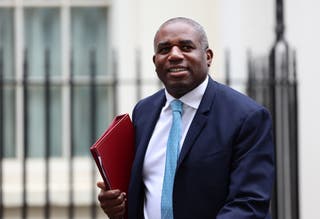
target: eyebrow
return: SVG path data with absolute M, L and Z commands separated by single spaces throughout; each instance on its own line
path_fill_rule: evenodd
M 159 42 L 157 46 L 157 48 L 161 48 L 163 47 L 170 46 L 173 44 L 167 41 L 164 42 Z M 194 45 L 193 41 L 189 40 L 181 40 L 180 39 L 179 44 L 184 45 Z
M 157 48 L 158 48 L 161 47 L 159 48 L 169 46 L 172 44 L 168 42 L 160 42 L 157 44 Z
M 190 44 L 194 45 L 193 41 L 189 40 L 182 40 L 178 42 L 181 44 L 186 45 L 190 45 Z

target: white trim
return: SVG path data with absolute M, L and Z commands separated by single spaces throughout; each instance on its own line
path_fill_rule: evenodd
M 81 7 L 82 6 L 86 7 L 88 6 L 93 7 L 97 7 L 110 6 L 111 4 L 111 0 L 70 0 L 71 5 L 73 6 L 77 6 Z
M 0 7 L 13 7 L 15 5 L 13 1 L 11 0 L 3 0 L 1 1 L 0 2 Z

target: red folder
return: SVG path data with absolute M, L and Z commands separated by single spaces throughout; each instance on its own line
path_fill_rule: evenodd
M 94 159 L 105 184 L 108 189 L 119 189 L 123 192 L 128 192 L 128 187 L 129 183 L 132 164 L 134 156 L 134 128 L 130 118 L 128 114 L 124 114 L 115 117 L 111 124 L 98 140 L 90 147 L 90 150 Z

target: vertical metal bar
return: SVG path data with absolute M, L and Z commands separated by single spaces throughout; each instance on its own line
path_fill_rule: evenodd
M 290 65 L 293 65 L 290 61 L 290 51 L 289 46 L 284 37 L 285 28 L 284 19 L 283 0 L 276 0 L 276 41 L 273 47 L 270 58 L 270 63 L 271 75 L 273 82 L 271 90 L 272 94 L 273 104 L 272 108 L 273 112 L 275 132 L 276 158 L 276 199 L 275 197 L 276 205 L 274 211 L 273 218 L 286 219 L 299 219 L 298 186 L 298 170 L 297 165 L 298 161 L 297 156 L 297 147 L 298 142 L 297 135 L 297 106 L 296 87 L 290 82 L 291 78 Z
M 22 173 L 22 182 L 23 186 L 22 191 L 22 206 L 21 217 L 22 219 L 26 219 L 27 217 L 28 212 L 27 195 L 27 167 L 28 147 L 29 140 L 28 137 L 28 130 L 29 122 L 28 124 L 29 109 L 28 104 L 29 106 L 28 99 L 28 68 L 28 51 L 26 48 L 24 53 L 23 74 L 23 79 L 22 83 L 23 89 L 23 115 L 24 123 L 23 133 L 24 131 L 23 138 L 23 142 Z
M 91 141 L 92 145 L 94 143 L 96 136 L 96 111 L 97 113 L 96 107 L 97 107 L 95 83 L 96 75 L 96 51 L 97 50 L 93 49 L 90 52 L 89 56 L 90 64 L 90 104 L 89 102 L 90 108 L 90 128 L 91 134 L 90 132 Z M 96 208 L 96 189 L 95 185 L 96 181 L 96 168 L 93 162 L 92 163 L 91 171 L 92 175 L 92 188 L 91 192 L 92 196 L 91 203 L 91 219 L 95 219 L 97 217 Z
M 274 94 L 274 120 L 276 149 L 277 173 L 276 188 L 277 186 L 277 211 L 274 218 L 285 219 L 299 219 L 298 186 L 298 171 L 297 146 L 298 142 L 297 135 L 297 104 L 296 87 L 292 84 L 292 80 L 295 84 L 295 74 L 293 77 L 290 68 L 293 63 L 290 60 L 290 48 L 284 37 L 283 5 L 283 1 L 277 0 L 276 17 L 277 24 L 276 27 L 276 41 L 271 54 L 271 65 L 272 75 L 275 79 L 273 90 Z
M 247 95 L 254 99 L 255 98 L 254 87 L 254 79 L 255 75 L 254 74 L 253 64 L 253 60 L 250 49 L 249 51 L 248 49 L 247 54 L 247 66 L 248 72 L 247 87 L 246 91 Z
M 279 166 L 279 159 L 276 159 L 279 157 L 279 153 L 277 140 L 279 137 L 277 134 L 277 128 L 276 126 L 278 117 L 276 108 L 276 95 L 277 83 L 276 78 L 277 48 L 279 43 L 283 38 L 284 29 L 283 12 L 283 0 L 276 0 L 276 29 L 275 27 L 276 35 L 276 41 L 271 51 L 270 56 L 270 74 L 269 81 L 270 87 L 269 91 L 271 99 L 269 108 L 273 117 L 274 130 L 275 148 L 275 176 L 276 174 L 275 180 L 275 184 L 273 193 L 272 206 L 272 218 L 277 219 L 281 210 L 281 200 L 279 200 L 279 172 L 283 171 Z M 281 214 L 279 219 L 282 219 Z
M 263 101 L 262 102 L 265 106 L 269 108 L 270 104 L 269 87 L 270 89 L 269 82 L 269 62 L 267 57 L 264 57 L 262 75 L 262 81 L 261 83 L 263 91 L 262 98 Z
M 138 48 L 136 51 L 136 95 L 137 101 L 141 99 L 142 95 L 142 88 L 141 71 L 141 52 Z
M 45 219 L 49 219 L 50 217 L 50 197 L 49 188 L 50 172 L 49 174 L 50 168 L 49 163 L 51 143 L 51 138 L 50 132 L 51 134 L 50 123 L 51 100 L 50 95 L 50 52 L 48 48 L 45 51 L 45 93 L 44 97 L 45 109 L 45 200 L 44 213 L 44 217 Z
M 283 188 L 283 161 L 282 157 L 283 155 L 282 128 L 283 130 L 282 123 L 283 120 L 282 115 L 282 108 L 283 104 L 281 100 L 282 96 L 281 88 L 282 80 L 280 76 L 281 72 L 281 68 L 280 65 L 282 57 L 280 53 L 282 52 L 280 48 L 283 46 L 277 41 L 271 51 L 270 58 L 270 71 L 270 90 L 269 90 L 271 98 L 270 110 L 273 117 L 274 130 L 275 148 L 275 173 L 276 177 L 275 179 L 274 194 L 272 202 L 272 213 L 274 219 L 285 219 L 283 213 L 282 209 L 284 209 Z
M 255 73 L 254 82 L 251 83 L 255 83 L 254 87 L 255 91 L 255 98 L 260 104 L 263 101 L 261 97 L 262 91 L 262 85 L 261 87 L 262 81 L 262 70 L 261 57 L 257 57 L 254 62 Z
M 69 200 L 68 213 L 68 217 L 69 219 L 73 219 L 74 217 L 74 178 L 73 169 L 74 145 L 74 95 L 74 68 L 73 55 L 73 51 L 71 52 L 70 61 L 70 79 L 69 83 L 70 89 L 70 128 L 70 143 L 69 164 Z
M 266 57 L 262 56 L 261 56 L 258 61 L 258 75 L 253 83 L 257 83 L 257 96 L 258 102 L 259 102 L 265 106 L 269 107 L 268 94 L 268 69 L 267 67 L 268 63 Z
M 289 113 L 288 90 L 288 46 L 283 53 L 284 54 L 279 53 L 278 56 L 276 68 L 281 68 L 276 70 L 276 80 L 279 80 L 276 87 L 276 109 L 278 114 L 276 126 L 277 136 L 276 140 L 277 144 L 278 154 L 278 169 L 280 169 L 280 174 L 278 175 L 280 195 L 278 193 L 278 197 L 281 202 L 282 206 L 281 211 L 279 211 L 279 218 L 288 219 L 292 219 L 291 196 L 292 195 L 290 191 L 291 190 L 290 173 L 291 169 L 290 162 L 290 148 L 289 135 L 290 131 L 289 122 Z
M 275 64 L 274 57 L 274 49 L 275 51 L 274 47 L 271 51 L 270 58 L 269 56 L 270 62 L 269 60 L 270 68 L 270 73 L 268 79 L 269 88 L 268 89 L 270 100 L 268 107 L 272 116 L 274 127 L 276 122 L 275 119 L 276 115 L 275 104 L 275 77 L 274 62 Z M 273 191 L 271 203 L 271 208 L 272 218 L 274 219 L 278 219 L 277 214 L 278 216 L 278 197 L 277 199 L 278 191 L 278 185 L 277 187 L 278 182 L 277 177 L 276 177 L 275 178 L 275 182 L 273 187 Z M 278 172 L 277 168 L 278 164 L 276 157 L 277 157 L 277 152 L 276 147 L 275 145 L 274 152 L 275 160 L 274 158 L 275 172 L 275 176 L 276 176 Z M 273 129 L 273 134 L 275 140 L 277 136 L 275 126 Z
M 113 94 L 113 115 L 116 115 L 118 111 L 118 94 L 117 90 L 119 85 L 118 76 L 118 67 L 117 58 L 117 54 L 115 50 L 113 50 L 112 56 L 113 74 L 113 80 L 112 84 Z
M 279 41 L 283 38 L 285 29 L 284 20 L 284 11 L 283 0 L 276 0 L 276 40 Z
M 3 63 L 4 63 L 3 59 L 4 59 L 3 53 L 3 49 L 1 46 L 0 51 L 0 219 L 4 218 L 3 217 L 4 206 L 3 205 L 3 168 L 4 148 L 4 142 L 5 144 L 4 138 L 5 134 L 4 136 L 4 67 Z
M 226 74 L 225 78 L 226 76 L 225 81 L 226 85 L 228 85 L 229 86 L 231 82 L 230 75 L 231 75 L 230 70 L 230 53 L 229 49 L 226 49 L 225 52 L 225 70 Z
M 299 206 L 299 175 L 298 166 L 299 162 L 298 157 L 298 118 L 298 97 L 297 93 L 298 89 L 297 81 L 296 64 L 296 55 L 294 50 L 292 53 L 291 64 L 292 68 L 290 72 L 289 79 L 289 116 L 290 114 L 289 123 L 290 128 L 291 126 L 290 139 L 290 159 L 291 157 L 290 164 L 291 168 L 290 173 L 291 177 L 292 209 L 293 213 L 292 214 L 292 219 L 298 219 L 300 215 Z

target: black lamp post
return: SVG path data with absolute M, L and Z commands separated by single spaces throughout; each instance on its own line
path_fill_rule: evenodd
M 276 39 L 271 51 L 269 58 L 269 65 L 270 69 L 269 84 L 270 100 L 269 107 L 273 117 L 274 129 L 275 151 L 276 175 L 276 179 L 274 187 L 274 195 L 272 203 L 272 211 L 273 219 L 299 219 L 298 179 L 298 118 L 297 107 L 298 103 L 297 94 L 297 85 L 295 65 L 295 53 L 289 46 L 285 38 L 284 11 L 283 0 L 276 0 Z

